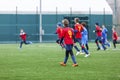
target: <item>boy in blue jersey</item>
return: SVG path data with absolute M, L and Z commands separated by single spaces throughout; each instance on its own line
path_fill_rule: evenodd
M 86 23 L 84 22 L 82 22 L 83 27 L 83 31 L 81 32 L 82 36 L 81 43 L 82 49 L 85 53 L 86 54 L 85 57 L 88 57 L 90 55 L 88 51 L 88 32 L 86 28 L 84 27 L 86 27 Z M 85 47 L 86 44 L 86 49 Z
M 102 26 L 102 40 L 103 44 L 108 46 L 109 48 L 110 46 L 110 44 L 107 39 L 107 35 L 108 31 L 106 27 L 103 25 Z

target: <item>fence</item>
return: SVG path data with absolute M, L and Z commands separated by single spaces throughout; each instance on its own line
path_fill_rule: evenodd
M 28 35 L 28 37 L 27 39 L 32 41 L 35 42 L 40 42 L 40 38 L 42 41 L 43 42 L 55 42 L 56 38 L 57 40 L 57 35 L 55 34 L 54 33 L 56 29 L 56 23 L 63 20 L 65 18 L 67 18 L 70 22 L 70 26 L 73 27 L 74 25 L 74 18 L 76 17 L 80 18 L 81 23 L 82 22 L 86 22 L 87 23 L 87 27 L 89 34 L 89 40 L 93 40 L 95 39 L 95 35 L 92 31 L 96 28 L 94 26 L 95 22 L 99 22 L 101 26 L 104 23 L 110 32 L 110 34 L 108 36 L 109 39 L 111 39 L 111 29 L 113 24 L 112 23 L 112 14 L 107 14 L 108 12 L 107 13 L 104 7 L 102 12 L 97 12 L 97 14 L 93 13 L 90 7 L 88 10 L 89 11 L 84 12 L 78 11 L 74 11 L 71 7 L 69 12 L 65 12 L 61 13 L 57 7 L 55 8 L 55 12 L 42 12 L 42 17 L 41 21 L 42 23 L 41 25 L 40 23 L 40 13 L 38 9 L 38 7 L 36 7 L 36 11 L 34 12 L 22 12 L 17 10 L 17 6 L 16 9 L 16 11 L 11 12 L 13 13 L 8 13 L 0 12 L 0 34 L 1 38 L 0 39 L 0 43 L 8 43 L 6 42 L 12 43 L 10 42 L 16 43 L 20 41 L 19 36 L 20 29 L 23 28 Z M 41 29 L 42 26 L 42 30 L 39 29 Z M 40 28 L 40 24 L 41 26 Z

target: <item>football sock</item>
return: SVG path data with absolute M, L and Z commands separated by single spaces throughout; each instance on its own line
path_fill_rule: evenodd
M 89 50 L 89 47 L 87 43 L 86 45 L 86 49 Z
M 97 47 L 100 48 L 99 44 L 98 43 L 97 41 L 96 43 Z
M 79 52 L 80 51 L 77 46 L 74 46 L 74 48 L 77 49 L 75 50 Z
M 87 48 L 86 50 L 84 46 L 82 46 L 82 51 L 83 49 L 85 53 L 88 54 L 89 54 Z

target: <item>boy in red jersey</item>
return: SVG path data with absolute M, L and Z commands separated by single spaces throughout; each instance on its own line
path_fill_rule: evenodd
M 116 46 L 118 38 L 117 31 L 116 33 L 115 28 L 112 28 L 112 36 L 114 48 L 116 48 Z
M 83 24 L 82 26 L 79 22 L 79 18 L 75 18 L 74 21 L 75 23 L 74 27 L 75 39 L 75 43 L 78 42 L 80 46 L 81 48 L 82 46 L 81 47 L 81 42 L 82 34 L 81 33 L 83 29 Z M 76 44 L 74 44 L 74 47 L 77 51 L 77 47 Z M 80 51 L 79 49 L 78 52 L 76 54 L 77 56 L 80 52 Z
M 96 38 L 95 42 L 98 48 L 96 49 L 99 50 L 100 50 L 100 48 L 99 44 L 100 43 L 101 44 L 103 49 L 106 50 L 106 48 L 102 42 L 102 30 L 99 25 L 98 23 L 95 24 L 96 30 L 95 29 L 96 34 Z M 99 43 L 98 42 L 99 41 Z
M 74 36 L 73 38 L 74 33 L 72 29 L 69 27 L 68 28 L 69 24 L 69 21 L 66 19 L 64 19 L 63 22 L 64 25 L 62 38 L 60 42 L 61 44 L 63 39 L 64 40 L 65 46 L 66 51 L 65 54 L 64 62 L 59 63 L 63 66 L 66 66 L 67 61 L 69 57 L 69 53 L 71 56 L 72 60 L 74 64 L 71 66 L 75 67 L 79 65 L 76 63 L 76 60 L 72 50 L 74 41 L 73 40 Z
M 57 28 L 55 34 L 59 35 L 58 36 L 58 40 L 57 38 L 56 43 L 60 44 L 61 47 L 64 48 L 64 44 L 63 41 L 61 45 L 60 42 L 60 41 L 62 37 L 63 30 L 61 22 L 58 22 L 57 24 Z
M 20 44 L 20 48 L 22 48 L 22 44 L 24 43 L 25 44 L 31 44 L 33 42 L 29 41 L 26 41 L 26 38 L 27 36 L 23 29 L 21 29 L 20 32 L 20 36 L 21 40 Z

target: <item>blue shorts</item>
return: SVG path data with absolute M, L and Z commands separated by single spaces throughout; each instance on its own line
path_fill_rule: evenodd
M 71 44 L 67 45 L 69 44 L 65 45 L 65 48 L 67 51 L 72 50 L 73 46 L 73 44 Z
M 83 45 L 85 45 L 89 42 L 86 40 L 82 40 L 81 43 Z

